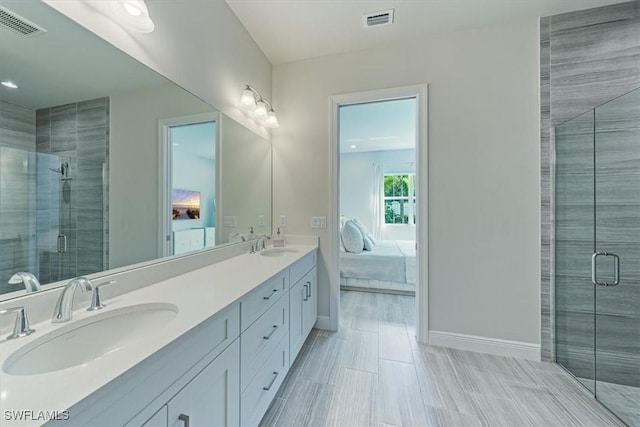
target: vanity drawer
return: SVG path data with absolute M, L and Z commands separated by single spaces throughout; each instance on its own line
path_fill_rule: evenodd
M 241 330 L 244 331 L 270 307 L 284 295 L 284 291 L 288 289 L 288 272 L 284 271 L 262 284 L 252 291 L 245 297 L 241 301 Z
M 289 298 L 285 296 L 281 298 L 264 314 L 245 331 L 241 336 L 241 390 L 244 390 L 259 370 L 264 362 L 278 344 L 287 333 L 289 329 Z
M 287 374 L 289 365 L 289 343 L 288 334 L 286 334 L 268 358 L 260 370 L 255 376 L 241 395 L 241 426 L 246 427 L 253 427 L 258 425 L 264 415 Z
M 308 272 L 316 265 L 317 261 L 316 257 L 317 251 L 314 250 L 313 252 L 307 255 L 298 261 L 289 268 L 290 272 L 290 285 L 293 286 Z

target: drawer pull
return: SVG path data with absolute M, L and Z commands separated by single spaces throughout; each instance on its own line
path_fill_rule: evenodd
M 306 283 L 304 286 L 305 290 L 304 297 L 303 301 L 308 301 L 308 286 Z
M 278 325 L 274 325 L 271 331 L 268 335 L 262 337 L 264 338 L 262 339 L 269 340 L 274 333 L 275 333 L 279 326 Z
M 182 421 L 184 426 L 185 427 L 189 427 L 190 425 L 190 418 L 189 416 L 184 414 L 180 414 L 178 417 L 178 420 Z
M 307 289 L 307 298 L 310 298 L 311 296 L 311 282 L 309 281 L 307 281 L 308 286 Z
M 268 296 L 263 297 L 264 300 L 270 300 L 276 293 L 277 295 L 278 289 L 274 289 L 272 293 Z
M 264 387 L 263 388 L 264 391 L 269 391 L 275 382 L 278 376 L 279 372 L 273 372 L 274 377 L 273 377 L 268 386 Z

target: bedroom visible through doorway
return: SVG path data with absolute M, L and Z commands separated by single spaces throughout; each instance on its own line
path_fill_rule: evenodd
M 416 97 L 341 105 L 338 110 L 339 180 L 339 212 L 340 216 L 339 257 L 340 293 L 355 291 L 378 293 L 387 293 L 414 296 L 416 288 L 416 226 L 418 219 L 417 211 L 416 148 Z

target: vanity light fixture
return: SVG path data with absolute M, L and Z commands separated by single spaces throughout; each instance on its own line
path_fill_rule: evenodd
M 144 0 L 119 0 L 115 1 L 109 1 L 110 11 L 112 14 L 114 20 L 123 26 L 128 27 L 138 32 L 145 33 L 149 33 L 153 31 L 155 27 L 153 21 L 151 20 L 147 6 Z
M 259 120 L 265 127 L 272 128 L 277 128 L 279 125 L 276 115 L 271 105 L 268 101 L 264 100 L 258 91 L 250 85 L 246 85 L 240 101 L 241 108 L 247 112 L 253 117 Z
M 12 89 L 16 89 L 19 87 L 14 82 L 7 80 L 5 81 L 1 81 L 0 84 L 1 84 L 6 87 Z

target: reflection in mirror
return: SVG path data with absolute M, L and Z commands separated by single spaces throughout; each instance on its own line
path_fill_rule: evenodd
M 28 38 L 0 25 L 0 80 L 12 80 L 19 88 L 0 87 L 0 295 L 0 299 L 23 295 L 29 289 L 38 290 L 33 281 L 18 280 L 13 276 L 19 272 L 32 273 L 45 289 L 69 278 L 99 272 L 235 241 L 247 238 L 252 226 L 255 234 L 271 233 L 271 149 L 270 144 L 189 93 L 107 43 L 41 2 L 20 2 L 0 0 L 1 6 L 47 30 Z M 168 139 L 163 139 L 163 124 L 190 117 L 212 117 L 191 128 L 175 127 Z M 174 232 L 187 230 L 198 236 L 186 249 L 175 250 Z M 174 189 L 177 211 L 189 219 L 171 219 Z M 209 136 L 206 144 L 195 143 L 202 135 Z M 172 161 L 159 161 L 161 155 Z

